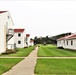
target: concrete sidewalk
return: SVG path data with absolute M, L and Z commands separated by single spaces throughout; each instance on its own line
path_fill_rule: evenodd
M 16 65 L 10 70 L 3 74 L 1 75 L 34 75 L 34 68 L 36 64 L 37 56 L 38 47 L 36 47 L 36 49 L 31 52 L 29 56 L 20 62 Z

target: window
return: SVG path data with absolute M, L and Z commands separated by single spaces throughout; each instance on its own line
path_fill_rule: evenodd
M 68 42 L 67 40 L 67 44 L 68 46 Z
M 64 43 L 65 45 L 65 41 L 64 39 Z
M 28 42 L 26 42 L 27 47 L 28 46 Z
M 25 43 L 28 44 L 28 42 Z
M 20 35 L 22 34 L 18 33 L 18 37 L 22 36 Z
M 10 17 L 11 16 L 7 16 L 9 20 Z
M 21 44 L 21 41 L 18 41 L 18 44 Z
M 73 45 L 73 41 L 71 39 L 71 45 Z

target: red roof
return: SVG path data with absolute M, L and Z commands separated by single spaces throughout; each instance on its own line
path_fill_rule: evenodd
M 65 36 L 63 37 L 62 37 L 56 40 L 62 40 L 68 37 L 69 36 Z
M 75 34 L 73 35 L 72 35 L 65 39 L 72 39 L 76 38 L 76 34 Z
M 22 32 L 26 29 L 14 29 L 14 32 Z
M 61 40 L 68 39 L 72 39 L 76 38 L 76 34 L 70 34 L 72 35 L 65 36 L 58 39 L 56 40 Z
M 26 37 L 29 37 L 30 35 L 31 34 L 26 34 Z
M 6 12 L 8 11 L 0 11 L 0 14 Z

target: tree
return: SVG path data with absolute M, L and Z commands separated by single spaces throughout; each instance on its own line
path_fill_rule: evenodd
M 37 36 L 35 36 L 34 39 L 34 44 L 37 44 Z
M 63 37 L 67 35 L 71 35 L 71 31 L 70 33 L 63 33 L 55 36 L 49 37 L 48 36 L 44 37 L 39 37 L 39 39 L 36 35 L 34 38 L 34 43 L 39 44 L 44 44 L 42 43 L 46 42 L 46 44 L 57 44 L 57 39 L 61 37 Z

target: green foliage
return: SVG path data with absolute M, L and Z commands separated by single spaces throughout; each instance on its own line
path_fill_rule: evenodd
M 41 44 L 43 44 L 45 42 L 48 44 L 56 44 L 57 43 L 57 39 L 67 35 L 70 35 L 72 33 L 70 32 L 68 33 L 64 33 L 54 36 L 50 37 L 46 36 L 47 37 L 42 37 L 38 38 L 37 35 L 34 39 L 34 43 Z
M 65 49 L 58 49 L 56 46 L 52 45 L 45 45 L 47 46 L 40 45 L 39 50 L 37 55 L 40 56 L 44 56 L 48 57 L 52 56 L 53 57 L 57 56 L 60 57 L 65 56 L 63 57 L 68 56 L 66 57 L 76 56 L 76 51 Z
M 10 69 L 24 58 L 0 58 L 0 75 L 3 75 L 1 74 L 9 70 Z
M 35 43 L 39 44 L 43 44 L 45 41 L 47 44 L 51 44 L 55 41 L 50 38 L 43 37 L 41 38 L 37 38 L 35 41 Z
M 49 58 L 46 59 L 45 57 L 44 59 L 40 58 L 37 60 L 37 63 L 35 67 L 35 74 L 40 75 L 76 75 L 76 64 L 75 66 L 76 62 L 76 59 L 68 59 L 70 58 L 66 59 L 62 59 L 58 58 L 60 59 L 53 58 L 55 59 Z

